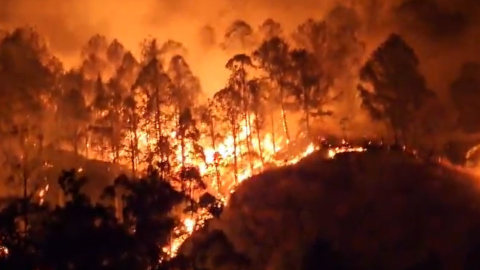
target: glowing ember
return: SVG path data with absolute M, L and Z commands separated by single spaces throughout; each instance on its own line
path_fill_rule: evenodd
M 341 147 L 337 147 L 329 149 L 328 150 L 328 155 L 327 153 L 328 158 L 332 159 L 333 158 L 338 154 L 342 153 L 355 152 L 362 152 L 366 151 L 366 149 L 362 147 L 357 147 L 343 146 L 339 146 Z
M 46 184 L 46 186 L 40 190 L 38 195 L 39 197 L 39 202 L 41 206 L 44 202 L 44 200 L 45 196 L 49 189 L 49 184 Z

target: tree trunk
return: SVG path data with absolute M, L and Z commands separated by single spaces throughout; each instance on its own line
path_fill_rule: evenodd
M 286 137 L 287 143 L 288 146 L 290 142 L 290 137 L 289 132 L 287 120 L 285 107 L 283 102 L 282 100 L 281 111 L 282 119 L 284 132 Z
M 238 185 L 238 169 L 237 150 L 237 138 L 238 132 L 237 127 L 236 118 L 231 118 L 233 141 L 233 146 L 234 168 L 234 182 L 235 186 Z
M 276 130 L 275 123 L 275 117 L 273 111 L 270 115 L 271 125 L 271 133 L 272 139 L 273 153 L 276 153 L 276 137 L 275 128 Z
M 263 149 L 262 145 L 261 134 L 259 122 L 258 117 L 258 113 L 256 113 L 255 116 L 255 125 L 257 138 L 259 154 L 260 156 L 260 160 L 263 166 L 265 165 L 263 155 Z
M 131 132 L 133 136 L 130 143 L 131 157 L 131 164 L 132 174 L 135 179 L 136 174 L 138 154 L 138 125 L 137 121 L 136 116 L 133 116 L 131 129 Z
M 254 167 L 254 164 L 252 156 L 252 149 L 251 130 L 249 118 L 248 113 L 246 113 L 245 116 L 245 125 L 247 130 L 246 137 L 247 151 L 250 168 L 253 174 Z
M 155 92 L 156 105 L 155 120 L 156 135 L 157 143 L 156 151 L 160 151 L 160 156 L 161 162 L 165 162 L 167 158 L 166 154 L 163 150 L 162 146 L 159 145 L 162 143 L 162 135 L 163 137 L 162 130 L 163 127 L 162 122 L 162 113 L 160 103 L 159 93 L 159 89 L 157 88 L 156 87 Z
M 254 163 L 252 159 L 252 146 L 251 129 L 249 111 L 249 101 L 247 93 L 245 78 L 242 75 L 242 99 L 244 114 L 245 126 L 247 130 L 246 136 L 248 156 L 250 167 L 253 174 L 254 167 Z M 242 69 L 244 68 L 242 63 Z
M 221 187 L 220 178 L 219 165 L 217 160 L 217 156 L 216 143 L 215 137 L 214 124 L 212 119 L 210 122 L 210 132 L 212 149 L 214 150 L 214 163 L 216 178 L 216 185 L 217 192 L 220 192 Z
M 303 106 L 305 121 L 306 126 L 307 136 L 311 141 L 312 137 L 311 135 L 310 121 L 309 112 L 309 108 L 308 103 L 309 105 L 309 99 L 308 92 L 305 88 L 304 91 L 304 95 Z
M 134 145 L 134 141 L 133 137 L 130 141 L 131 159 L 131 169 L 133 178 L 135 178 L 135 174 L 136 170 L 135 165 L 135 158 Z
M 22 169 L 23 191 L 24 223 L 24 237 L 26 238 L 27 236 L 29 220 L 28 217 L 29 207 L 27 199 L 28 195 L 28 184 L 29 172 L 27 167 L 28 165 L 28 151 L 25 144 L 26 136 L 25 131 L 21 130 L 23 131 L 20 131 L 20 135 L 22 150 Z

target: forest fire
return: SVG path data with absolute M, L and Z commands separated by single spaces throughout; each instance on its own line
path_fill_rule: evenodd
M 335 146 L 319 144 L 316 139 L 323 136 L 358 138 L 371 126 L 355 119 L 360 111 L 388 129 L 384 134 L 369 134 L 365 136 L 407 136 L 407 131 L 414 130 L 420 135 L 426 132 L 410 125 L 430 116 L 431 93 L 418 69 L 418 60 L 414 51 L 399 34 L 391 34 L 364 64 L 365 44 L 357 34 L 358 23 L 343 22 L 337 27 L 323 20 L 307 19 L 292 32 L 286 34 L 278 22 L 268 19 L 256 30 L 243 20 L 234 21 L 217 44 L 226 55 L 223 67 L 226 75 L 220 89 L 205 89 L 187 61 L 193 61 L 182 44 L 168 39 L 162 45 L 154 38 L 145 39 L 140 46 L 140 54 L 136 56 L 116 39 L 108 40 L 105 36 L 95 35 L 81 48 L 79 65 L 69 69 L 50 51 L 46 43 L 34 29 L 19 28 L 2 36 L 0 43 L 0 86 L 4 99 L 0 111 L 4 121 L 0 127 L 6 145 L 1 157 L 9 170 L 5 177 L 12 177 L 17 197 L 30 198 L 29 192 L 34 192 L 34 202 L 21 203 L 15 208 L 24 218 L 23 237 L 38 241 L 53 254 L 58 254 L 56 247 L 82 245 L 75 242 L 91 232 L 99 253 L 111 250 L 105 246 L 123 242 L 130 248 L 119 256 L 126 260 L 147 257 L 139 269 L 155 269 L 154 261 L 167 261 L 180 253 L 182 245 L 193 233 L 206 226 L 209 220 L 219 217 L 232 194 L 241 186 L 259 182 L 246 180 L 271 168 L 293 165 L 309 155 L 340 161 L 340 153 L 365 152 L 366 148 L 344 142 Z M 35 178 L 68 168 L 75 168 L 67 172 L 63 171 L 58 179 Z M 5 244 L 13 253 L 17 238 Z M 44 203 L 48 200 L 58 200 L 58 205 Z M 84 266 L 77 269 L 91 269 L 90 265 Z M 345 17 L 345 11 L 334 16 Z M 79 236 L 71 235 L 71 231 L 78 232 Z M 81 222 L 86 216 L 89 222 Z
M 275 159 L 276 154 L 287 146 L 282 136 L 278 136 L 277 141 L 273 141 L 274 136 L 269 133 L 264 134 L 254 134 L 249 127 L 254 125 L 255 116 L 251 115 L 248 122 L 240 118 L 239 133 L 235 136 L 229 134 L 222 140 L 216 143 L 214 148 L 209 145 L 207 136 L 200 136 L 198 142 L 181 142 L 181 138 L 178 137 L 173 124 L 169 136 L 170 144 L 175 146 L 170 163 L 174 165 L 172 169 L 174 173 L 181 174 L 182 168 L 187 167 L 197 168 L 200 175 L 200 179 L 206 184 L 206 188 L 190 188 L 189 192 L 192 197 L 198 199 L 203 193 L 208 192 L 224 203 L 228 201 L 229 195 L 234 192 L 236 186 L 253 175 L 259 173 L 265 169 L 266 164 L 273 166 L 282 166 L 297 163 L 300 159 L 316 150 L 312 142 L 304 149 L 297 149 L 300 154 L 290 156 L 286 159 Z M 170 257 L 175 256 L 181 244 L 197 229 L 203 226 L 206 221 L 213 216 L 201 207 L 198 211 L 186 213 L 181 223 L 174 231 L 171 244 L 163 249 Z M 154 146 L 149 143 L 150 134 L 142 130 L 130 135 L 127 139 L 135 137 L 142 138 L 138 148 L 139 156 L 138 160 L 142 160 L 142 153 L 148 153 Z M 148 169 L 142 163 L 137 161 L 137 170 L 141 171 Z M 255 142 L 248 141 L 255 135 Z M 178 184 L 177 188 L 182 189 L 182 185 Z M 195 152 L 200 149 L 201 153 Z

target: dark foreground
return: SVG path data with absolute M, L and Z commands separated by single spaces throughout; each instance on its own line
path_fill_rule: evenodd
M 212 222 L 208 230 L 193 237 L 191 242 L 185 246 L 185 252 L 200 261 L 205 269 L 232 269 L 239 266 L 251 269 L 453 269 L 480 269 L 480 193 L 478 189 L 477 180 L 452 166 L 446 166 L 430 160 L 419 159 L 400 151 L 380 151 L 340 154 L 330 161 L 314 154 L 296 165 L 266 172 L 243 183 L 237 190 L 219 219 Z M 224 235 L 233 245 L 225 245 L 218 235 Z

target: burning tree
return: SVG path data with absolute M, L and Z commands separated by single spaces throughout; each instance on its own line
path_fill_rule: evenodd
M 10 33 L 0 42 L 0 90 L 1 94 L 0 103 L 0 112 L 2 119 L 0 126 L 0 130 L 5 142 L 2 146 L 3 158 L 5 163 L 12 172 L 12 179 L 18 180 L 23 188 L 23 197 L 27 196 L 27 187 L 32 176 L 42 168 L 45 163 L 44 156 L 44 125 L 47 114 L 53 113 L 51 106 L 54 86 L 58 77 L 57 72 L 61 71 L 61 66 L 51 66 L 53 59 L 44 40 L 32 28 L 21 28 Z
M 79 148 L 83 138 L 86 142 L 87 136 L 87 130 L 91 120 L 91 116 L 89 108 L 86 103 L 83 93 L 79 88 L 72 88 L 62 95 L 61 100 L 59 101 L 57 110 L 59 117 L 59 119 L 65 133 L 65 139 L 73 146 L 73 150 L 76 155 L 80 154 Z M 82 144 L 86 146 L 86 143 Z
M 250 58 L 246 55 L 242 54 L 238 54 L 231 59 L 227 62 L 226 67 L 231 71 L 231 75 L 229 79 L 229 84 L 232 89 L 240 94 L 241 98 L 242 116 L 245 124 L 246 132 L 246 138 L 247 154 L 249 158 L 251 170 L 253 171 L 254 167 L 253 160 L 252 162 L 253 148 L 251 134 L 250 107 L 251 109 L 250 103 L 251 99 L 247 87 L 247 68 L 252 67 L 252 63 Z
M 225 123 L 228 126 L 229 132 L 232 139 L 233 153 L 232 152 L 233 159 L 234 185 L 238 184 L 239 180 L 239 171 L 238 156 L 240 151 L 239 142 L 239 136 L 241 129 L 239 122 L 241 118 L 242 114 L 242 97 L 240 92 L 236 91 L 236 89 L 230 85 L 215 94 L 214 100 L 218 109 L 222 111 L 221 121 Z
M 143 116 L 152 124 L 149 128 L 153 129 L 154 147 L 153 152 L 159 154 L 160 162 L 169 162 L 172 153 L 170 144 L 166 130 L 166 120 L 167 108 L 170 101 L 170 79 L 164 70 L 160 61 L 154 56 L 140 71 L 136 80 L 131 89 L 137 89 L 137 98 L 142 99 L 142 103 L 145 107 Z M 152 160 L 151 156 L 148 160 Z
M 288 44 L 282 39 L 278 37 L 275 37 L 262 43 L 262 45 L 253 53 L 254 59 L 258 62 L 260 67 L 268 74 L 269 80 L 272 86 L 269 90 L 273 90 L 269 94 L 272 98 L 273 102 L 277 101 L 280 105 L 283 127 L 286 139 L 288 145 L 290 141 L 290 134 L 287 121 L 287 103 L 290 95 L 290 83 L 289 79 L 291 63 Z M 272 112 L 271 118 L 272 122 L 272 126 L 275 126 L 274 120 L 273 109 Z
M 220 167 L 221 156 L 218 152 L 217 145 L 217 141 L 221 140 L 221 136 L 216 129 L 216 124 L 220 121 L 219 116 L 216 112 L 215 108 L 215 102 L 209 99 L 206 105 L 201 105 L 198 109 L 198 114 L 202 123 L 206 126 L 207 133 L 209 137 L 209 139 L 211 150 L 205 157 L 207 164 L 213 164 L 215 174 L 213 178 L 214 179 L 212 184 L 214 187 L 217 193 L 219 193 L 221 189 L 222 185 L 220 175 Z
M 329 85 L 323 81 L 324 77 L 314 56 L 314 55 L 304 50 L 295 50 L 291 52 L 291 57 L 293 64 L 293 70 L 295 70 L 295 74 L 293 80 L 294 93 L 303 112 L 302 122 L 304 122 L 307 133 L 310 138 L 312 138 L 311 117 L 317 117 L 325 115 L 331 115 L 331 112 L 325 111 L 321 108 L 327 103 Z
M 96 35 L 92 36 L 82 48 L 81 53 L 82 62 L 81 67 L 82 72 L 88 80 L 95 80 L 98 76 L 107 77 L 108 75 L 106 71 L 108 67 L 108 63 L 106 57 L 106 53 L 109 45 L 107 40 L 105 36 L 100 35 Z

